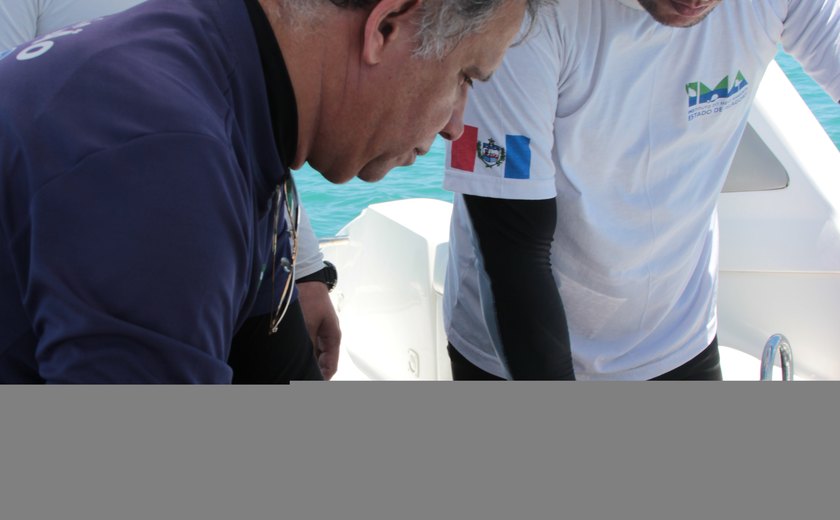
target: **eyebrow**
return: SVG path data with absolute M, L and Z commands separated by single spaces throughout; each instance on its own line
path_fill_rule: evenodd
M 493 74 L 493 72 L 488 74 L 484 74 L 478 67 L 474 66 L 469 67 L 464 70 L 469 76 L 474 78 L 481 82 L 485 82 L 489 81 Z

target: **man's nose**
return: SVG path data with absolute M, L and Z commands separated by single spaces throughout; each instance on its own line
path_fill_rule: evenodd
M 463 133 L 464 129 L 464 124 L 463 119 L 467 97 L 466 92 L 459 100 L 453 111 L 449 120 L 442 130 L 438 133 L 444 138 L 451 141 L 455 141 L 459 139 Z

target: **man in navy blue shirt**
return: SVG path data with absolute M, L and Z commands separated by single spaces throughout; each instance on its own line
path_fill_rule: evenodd
M 288 173 L 307 161 L 333 183 L 358 177 L 372 182 L 427 151 L 437 133 L 452 140 L 461 134 L 464 103 L 472 80 L 489 78 L 518 29 L 526 8 L 535 11 L 539 0 L 496 0 L 477 6 L 468 0 L 301 1 L 297 0 L 153 0 L 107 19 L 79 23 L 0 54 L 0 382 L 227 383 L 234 377 L 228 357 L 236 337 L 269 357 L 290 334 L 271 334 L 285 328 L 306 332 L 288 277 L 294 257 L 285 211 L 293 206 Z M 312 365 L 311 350 L 298 358 L 303 372 Z

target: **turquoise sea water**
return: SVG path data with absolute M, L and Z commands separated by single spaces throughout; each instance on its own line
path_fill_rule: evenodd
M 445 155 L 444 141 L 438 137 L 427 156 L 420 157 L 412 167 L 394 169 L 382 180 L 376 183 L 365 183 L 357 179 L 342 185 L 331 184 L 318 173 L 305 165 L 295 176 L 301 196 L 317 236 L 322 238 L 334 235 L 348 222 L 370 204 L 389 200 L 422 197 L 451 201 L 452 194 L 442 189 L 443 168 Z M 840 149 L 840 105 L 834 103 L 824 91 L 804 73 L 796 60 L 781 52 L 776 59 L 835 143 Z

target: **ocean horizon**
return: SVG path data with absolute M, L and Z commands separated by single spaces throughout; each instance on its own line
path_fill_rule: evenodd
M 442 188 L 445 153 L 444 139 L 438 137 L 427 155 L 418 158 L 413 166 L 393 169 L 381 182 L 367 183 L 357 179 L 341 185 L 332 184 L 307 165 L 294 173 L 303 204 L 306 208 L 315 233 L 320 238 L 332 236 L 370 204 L 392 200 L 419 197 L 437 199 L 452 202 L 453 194 Z M 777 61 L 835 144 L 840 149 L 840 107 L 802 69 L 796 60 L 781 51 L 776 57 Z

